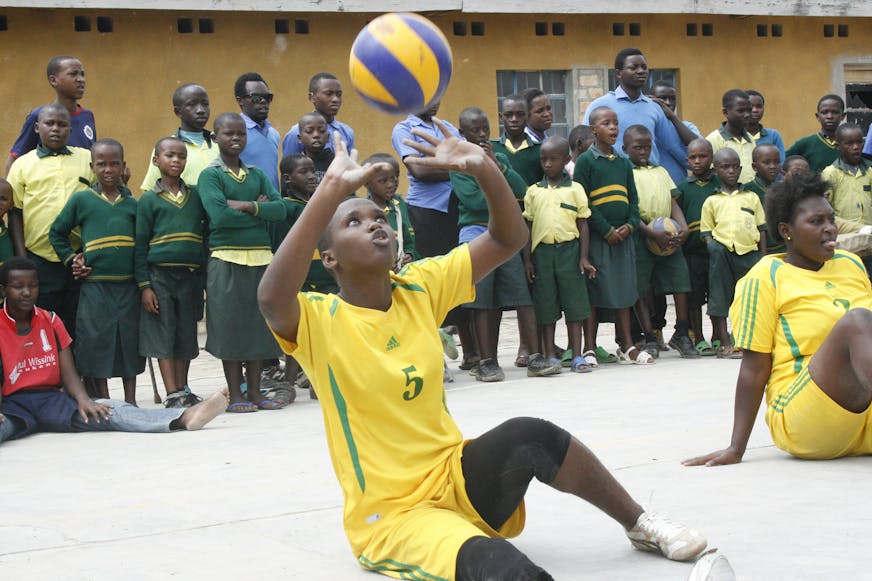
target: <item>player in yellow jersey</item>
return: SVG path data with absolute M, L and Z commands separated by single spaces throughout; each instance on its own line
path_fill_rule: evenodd
M 524 526 L 524 495 L 532 477 L 589 501 L 621 524 L 635 547 L 678 560 L 694 558 L 707 544 L 700 534 L 659 515 L 646 514 L 584 444 L 545 419 L 515 418 L 477 438 L 466 442 L 447 410 L 442 375 L 442 348 L 436 328 L 449 309 L 474 298 L 474 284 L 519 251 L 528 237 L 515 197 L 496 164 L 477 145 L 451 137 L 443 141 L 419 132 L 424 143 L 412 144 L 424 156 L 407 160 L 424 167 L 467 173 L 478 181 L 488 201 L 490 219 L 487 232 L 444 256 L 413 262 L 395 274 L 396 240 L 383 212 L 370 200 L 347 197 L 363 184 L 393 169 L 386 163 L 359 166 L 337 134 L 334 138 L 336 156 L 304 212 L 284 240 L 262 280 L 258 294 L 262 312 L 284 350 L 294 355 L 312 382 L 321 404 L 333 466 L 345 497 L 344 526 L 355 557 L 364 568 L 402 579 L 514 580 L 553 579 L 504 539 L 519 534 Z M 336 294 L 288 292 L 301 289 L 316 245 L 326 268 L 335 276 L 341 290 Z
M 833 210 L 824 196 L 832 185 L 816 175 L 797 175 L 774 185 L 767 191 L 766 210 L 769 232 L 776 241 L 786 243 L 786 253 L 765 256 L 739 281 L 730 314 L 736 345 L 744 351 L 737 381 L 734 426 L 729 448 L 685 461 L 685 465 L 717 465 L 741 462 L 764 391 L 766 395 L 766 420 L 776 446 L 797 457 L 819 459 L 872 453 L 872 311 L 872 287 L 859 257 L 836 249 L 837 229 Z

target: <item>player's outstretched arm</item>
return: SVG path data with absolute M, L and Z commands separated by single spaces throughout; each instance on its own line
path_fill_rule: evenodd
M 324 177 L 299 218 L 278 249 L 263 276 L 258 289 L 259 306 L 266 321 L 275 332 L 288 341 L 295 342 L 300 313 L 296 297 L 306 278 L 314 251 L 321 236 L 326 229 L 340 202 L 366 183 L 377 177 L 379 173 L 393 171 L 388 163 L 360 166 L 357 162 L 357 150 L 348 151 L 338 132 L 333 135 L 335 156 Z
M 407 157 L 406 164 L 438 168 L 468 174 L 477 180 L 486 198 L 490 215 L 488 230 L 469 244 L 473 281 L 477 282 L 498 266 L 516 254 L 527 241 L 528 231 L 513 192 L 498 166 L 478 145 L 452 137 L 442 140 L 415 129 L 413 133 L 425 140 L 424 144 L 404 140 L 405 144 L 421 152 L 425 157 Z M 434 118 L 445 136 L 451 134 L 440 120 Z
M 682 463 L 686 466 L 714 466 L 738 463 L 742 460 L 771 371 L 772 358 L 770 353 L 762 353 L 744 350 L 737 383 L 734 410 L 734 422 L 731 443 L 727 448 L 704 455 L 688 459 Z

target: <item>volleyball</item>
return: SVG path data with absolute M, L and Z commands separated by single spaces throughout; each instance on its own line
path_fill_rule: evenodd
M 680 228 L 678 223 L 674 220 L 670 218 L 658 217 L 653 220 L 648 226 L 655 231 L 664 231 L 668 233 L 677 233 Z M 651 253 L 658 256 L 668 256 L 672 254 L 677 250 L 678 246 L 670 247 L 661 247 L 651 238 L 646 238 L 645 242 Z
M 389 13 L 378 17 L 365 26 L 358 35 L 352 47 L 349 62 L 351 82 L 357 93 L 370 105 L 382 111 L 397 115 L 422 112 L 441 99 L 448 85 L 452 72 L 452 54 L 446 38 L 438 28 L 426 18 L 410 13 Z

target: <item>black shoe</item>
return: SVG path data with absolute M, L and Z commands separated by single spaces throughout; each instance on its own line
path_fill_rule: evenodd
M 699 358 L 701 355 L 694 345 L 689 336 L 685 335 L 677 336 L 679 335 L 673 335 L 669 342 L 669 346 L 676 350 L 682 358 Z
M 505 374 L 495 359 L 483 359 L 479 364 L 476 379 L 483 382 L 497 382 L 505 380 Z
M 168 409 L 175 408 L 185 408 L 190 406 L 187 403 L 187 395 L 184 391 L 180 390 L 175 392 L 168 394 L 164 402 L 164 406 Z
M 202 397 L 199 396 L 191 392 L 185 392 L 184 397 L 185 404 L 184 407 L 190 407 L 195 405 L 203 401 Z

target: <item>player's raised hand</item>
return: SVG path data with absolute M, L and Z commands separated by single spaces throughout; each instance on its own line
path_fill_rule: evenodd
M 335 156 L 333 161 L 328 168 L 322 180 L 322 184 L 326 181 L 331 182 L 333 186 L 340 186 L 334 191 L 339 191 L 344 196 L 352 193 L 370 181 L 382 175 L 393 171 L 392 166 L 386 162 L 360 165 L 357 161 L 358 157 L 358 152 L 355 148 L 349 152 L 346 143 L 342 140 L 339 132 L 334 130 L 333 139 Z M 318 191 L 323 189 L 319 183 Z
M 422 144 L 405 138 L 404 143 L 421 153 L 423 157 L 407 157 L 404 161 L 408 164 L 460 172 L 474 175 L 486 164 L 495 162 L 490 161 L 485 151 L 479 145 L 454 137 L 442 121 L 434 117 L 433 120 L 446 137 L 442 139 L 414 128 L 411 133 L 426 141 Z

